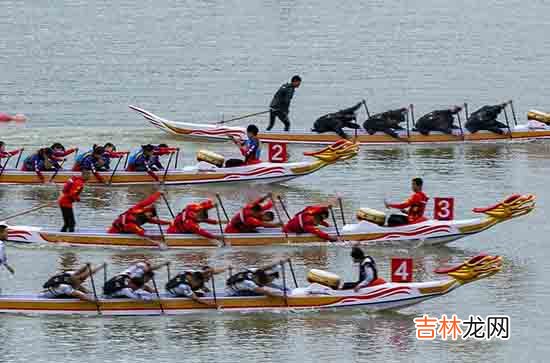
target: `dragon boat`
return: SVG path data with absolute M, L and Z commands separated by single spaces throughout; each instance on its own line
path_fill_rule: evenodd
M 486 230 L 500 223 L 530 213 L 535 207 L 535 195 L 512 195 L 501 202 L 486 208 L 474 208 L 473 212 L 484 215 L 480 218 L 447 221 L 437 220 L 429 220 L 419 223 L 390 227 L 370 222 L 369 220 L 361 220 L 338 229 L 334 228 L 323 228 L 328 234 L 344 241 L 372 244 L 405 244 L 410 243 L 426 245 L 436 245 L 445 244 Z M 159 248 L 149 240 L 133 234 L 110 234 L 103 230 L 80 230 L 76 232 L 61 232 L 46 228 L 27 226 L 8 226 L 8 241 L 19 243 L 39 243 L 57 245 L 108 247 Z M 318 236 L 311 234 L 286 234 L 279 229 L 260 229 L 259 233 L 236 234 L 223 234 L 224 245 L 236 247 L 278 245 L 295 245 L 326 244 L 330 242 L 320 240 Z M 192 234 L 160 234 L 160 230 L 152 228 L 146 232 L 150 238 L 164 242 L 167 248 L 192 248 L 219 247 L 220 243 Z M 362 219 L 364 214 L 372 210 L 360 209 L 357 216 Z M 219 234 L 219 229 L 211 228 L 212 234 Z M 377 213 L 376 217 L 385 219 Z
M 109 186 L 160 184 L 165 185 L 188 185 L 230 183 L 243 183 L 264 184 L 284 182 L 313 173 L 327 166 L 356 156 L 358 152 L 358 145 L 348 141 L 340 140 L 329 146 L 314 152 L 304 152 L 305 156 L 312 157 L 311 161 L 280 163 L 264 162 L 248 165 L 229 167 L 220 167 L 206 161 L 200 161 L 195 165 L 180 169 L 170 168 L 156 172 L 156 178 L 147 172 L 125 171 L 112 170 L 99 173 Z M 33 171 L 23 171 L 15 169 L 0 168 L 0 184 L 42 184 L 45 182 Z M 70 177 L 81 174 L 77 171 L 65 170 L 42 172 L 45 181 L 60 184 L 65 183 Z M 92 177 L 87 183 L 93 185 L 104 185 L 96 178 Z M 206 156 L 219 155 L 206 151 L 199 151 Z
M 453 134 L 447 134 L 433 130 L 429 135 L 424 135 L 414 130 L 395 130 L 399 138 L 395 138 L 382 132 L 377 132 L 371 135 L 364 130 L 359 130 L 355 133 L 350 134 L 354 141 L 361 145 L 408 144 L 430 144 L 474 142 L 492 142 L 525 141 L 550 138 L 550 126 L 540 123 L 536 125 L 529 123 L 525 124 L 510 125 L 510 132 L 506 134 L 498 134 L 488 131 L 480 131 L 472 133 L 466 130 L 453 130 Z M 181 122 L 168 120 L 135 106 L 129 107 L 138 112 L 154 126 L 172 135 L 185 139 L 201 141 L 228 141 L 229 137 L 246 138 L 246 128 L 229 126 L 212 123 L 201 123 Z M 258 136 L 262 142 L 297 144 L 314 144 L 327 145 L 342 139 L 334 132 L 318 133 L 312 131 L 304 130 L 302 131 L 278 132 L 274 131 L 258 133 Z
M 8 295 L 0 296 L 0 313 L 51 314 L 104 315 L 177 315 L 186 313 L 216 311 L 230 312 L 304 310 L 338 310 L 344 308 L 364 309 L 368 311 L 395 310 L 414 305 L 427 300 L 445 295 L 461 286 L 490 276 L 500 271 L 502 263 L 500 256 L 479 255 L 453 267 L 436 269 L 435 273 L 447 275 L 446 279 L 423 282 L 400 283 L 386 282 L 381 279 L 359 291 L 334 289 L 325 284 L 314 282 L 306 287 L 293 289 L 283 296 L 279 297 L 252 296 L 248 297 L 232 297 L 219 293 L 214 297 L 211 292 L 204 297 L 212 306 L 201 304 L 186 298 L 177 298 L 162 294 L 154 301 L 139 301 L 127 299 L 118 299 L 98 298 L 97 302 L 87 302 L 76 299 L 46 298 L 39 295 Z M 312 282 L 311 275 L 319 274 L 319 270 L 311 270 L 308 274 L 308 280 Z M 332 278 L 336 275 L 328 273 Z

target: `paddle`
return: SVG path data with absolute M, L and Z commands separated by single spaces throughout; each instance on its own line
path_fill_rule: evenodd
M 511 129 L 509 123 L 509 121 L 506 109 L 506 104 L 503 109 L 505 117 L 506 124 L 509 134 L 510 139 L 514 138 L 513 137 Z
M 155 292 L 156 295 L 159 303 L 160 311 L 161 309 L 161 314 L 163 314 L 165 313 L 160 296 L 157 286 L 156 281 L 154 275 L 153 275 L 151 280 L 152 280 L 153 285 Z
M 172 217 L 172 219 L 175 219 L 175 215 L 172 210 L 168 201 L 165 195 L 164 194 L 163 192 L 161 195 Z
M 217 212 L 218 223 L 221 235 L 223 246 L 224 248 L 226 245 L 225 236 L 223 231 L 223 227 L 222 225 L 220 209 L 218 205 L 219 204 L 215 204 L 216 214 Z
M 108 182 L 108 185 L 111 185 L 113 178 L 115 174 L 122 159 L 123 158 L 118 158 L 118 160 L 112 173 Z
M 49 180 L 48 183 L 52 183 L 57 175 L 59 171 L 60 170 L 61 170 L 64 163 L 65 163 L 66 159 L 64 159 L 61 163 L 59 167 L 60 168 L 57 168 L 52 176 Z
M 465 101 L 464 106 L 466 120 L 467 122 L 469 118 L 468 105 Z
M 369 117 L 370 119 L 370 113 L 366 103 L 366 100 L 364 99 L 363 98 L 362 103 L 366 111 L 368 119 Z
M 286 281 L 286 277 L 285 266 L 283 262 L 280 263 L 280 264 L 282 271 L 283 289 L 284 298 L 285 304 L 287 307 L 289 306 L 288 301 L 287 292 Z
M 461 134 L 462 140 L 465 140 L 465 137 L 464 132 L 462 126 L 460 114 L 460 111 L 459 113 L 458 111 L 457 116 L 458 121 Z
M 161 184 L 165 184 L 167 175 L 169 168 L 170 165 L 174 154 L 172 151 L 170 154 L 169 160 L 165 169 L 163 177 L 162 182 Z
M 409 143 L 410 141 L 410 127 L 409 116 L 409 112 L 407 112 L 406 114 L 406 118 L 407 134 L 407 139 Z
M 90 276 L 90 279 L 94 296 L 96 308 L 99 316 L 100 314 L 101 316 L 100 304 L 98 300 L 98 298 L 95 284 L 93 276 L 93 271 L 92 271 L 90 263 L 88 263 L 87 266 Z
M 161 237 L 162 243 L 157 246 L 161 249 L 166 249 L 168 247 L 165 236 L 164 232 L 161 225 L 159 224 L 158 223 L 159 230 Z
M 336 219 L 335 214 L 333 210 L 332 206 L 329 206 L 329 208 L 332 218 L 335 228 L 337 235 L 338 238 L 341 239 L 340 231 L 339 230 Z
M 130 153 L 129 151 L 126 155 L 125 159 L 124 168 L 125 169 L 127 168 L 128 164 L 128 162 Z
M 295 287 L 298 288 L 299 286 L 297 282 L 297 281 L 293 267 L 292 262 L 290 258 L 288 258 L 288 262 L 290 271 L 294 281 Z
M 514 121 L 515 126 L 517 126 L 517 120 L 515 110 L 513 105 L 513 101 L 511 99 L 509 102 L 512 114 Z
M 168 263 L 166 265 L 167 270 L 167 274 L 168 280 L 171 280 L 171 274 L 170 263 L 168 260 Z
M 224 124 L 235 121 L 248 118 L 259 115 L 269 113 L 267 112 L 271 112 L 272 109 L 271 108 L 268 110 L 259 112 L 248 114 L 241 116 L 236 117 L 228 120 L 222 120 L 218 122 L 216 123 L 218 124 Z
M 282 225 L 280 226 L 284 226 L 284 222 L 283 221 L 279 210 L 274 199 L 273 200 L 273 196 L 270 197 L 270 198 L 273 204 L 273 210 L 274 210 L 279 222 Z M 283 231 L 288 244 L 290 242 L 288 234 L 284 229 L 283 227 Z
M 50 207 L 56 204 L 55 202 L 49 202 L 33 208 L 11 215 L 3 219 L 2 220 L 2 221 L 6 221 L 35 211 L 48 207 Z
M 212 274 L 211 281 L 212 291 L 215 305 L 218 307 L 217 304 L 217 296 L 216 291 L 214 278 L 215 276 L 216 275 Z
M 178 162 L 180 149 L 178 146 L 176 153 L 175 165 L 175 169 L 179 168 L 178 167 Z
M 2 167 L 2 168 L 0 172 L 0 177 L 1 177 L 4 171 L 12 156 L 13 155 L 9 155 L 6 161 Z
M 413 127 L 414 129 L 415 125 L 414 108 L 414 107 L 413 103 L 412 105 L 411 103 L 409 106 L 410 109 L 411 119 Z
M 277 196 L 278 199 L 280 203 L 282 208 L 286 215 L 288 220 L 292 219 L 291 218 L 285 205 L 281 197 L 282 196 Z
M 347 224 L 345 218 L 343 207 L 343 202 L 341 197 L 338 197 L 337 199 L 338 201 L 341 214 L 341 217 L 344 225 L 346 225 Z
M 22 148 L 19 153 L 18 158 L 16 162 L 15 169 L 17 169 L 22 156 L 22 154 L 24 150 L 24 148 Z
M 229 222 L 230 220 L 227 213 L 220 196 L 217 192 L 216 195 L 217 201 L 218 201 L 220 206 L 227 221 Z

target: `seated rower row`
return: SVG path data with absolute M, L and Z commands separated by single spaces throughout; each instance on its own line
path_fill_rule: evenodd
M 171 221 L 159 218 L 154 204 L 161 196 L 163 192 L 157 192 L 120 215 L 108 230 L 109 233 L 129 233 L 147 237 L 143 225 L 147 223 L 168 226 L 166 232 L 170 234 L 196 234 L 211 240 L 219 241 L 220 237 L 201 227 L 201 223 L 220 225 L 225 222 L 216 219 L 210 218 L 208 212 L 217 206 L 212 200 L 189 204 Z M 228 222 L 223 233 L 255 233 L 259 227 L 268 228 L 282 227 L 283 233 L 311 233 L 324 240 L 333 241 L 337 240 L 318 227 L 320 226 L 329 227 L 327 220 L 330 215 L 330 206 L 320 205 L 308 206 L 291 218 L 284 225 L 279 217 L 279 223 L 274 222 L 274 213 L 270 210 L 274 207 L 271 193 L 248 204 L 232 217 Z M 429 199 L 422 190 L 423 182 L 422 178 L 414 178 L 411 185 L 413 193 L 409 199 L 402 203 L 386 203 L 386 207 L 400 210 L 405 214 L 392 214 L 388 220 L 388 225 L 393 226 L 418 223 L 426 220 L 424 213 Z M 158 245 L 158 241 L 151 239 L 152 242 Z
M 286 259 L 258 268 L 249 268 L 230 275 L 226 282 L 226 296 L 262 296 L 281 297 L 291 292 L 284 280 L 282 286 L 275 281 L 281 278 L 280 269 L 290 260 Z M 103 295 L 108 298 L 126 298 L 137 300 L 151 301 L 159 293 L 154 278 L 155 271 L 170 265 L 170 261 L 156 266 L 146 260 L 135 264 L 105 282 L 103 288 Z M 52 276 L 43 286 L 44 290 L 42 296 L 48 298 L 75 298 L 92 302 L 96 301 L 97 295 L 95 288 L 93 293 L 83 286 L 84 282 L 106 266 L 105 264 L 92 268 L 90 264 L 86 264 L 76 271 L 65 272 Z M 228 269 L 203 266 L 196 270 L 186 270 L 169 279 L 165 285 L 165 289 L 171 297 L 189 298 L 201 304 L 214 305 L 209 301 L 200 299 L 211 292 L 207 285 L 214 275 L 222 273 Z M 363 288 L 382 283 L 382 279 L 378 278 L 378 272 L 376 264 L 373 258 L 366 255 L 359 247 L 354 247 L 351 252 L 352 261 L 359 265 L 358 281 L 344 283 L 337 289 L 358 291 Z M 148 284 L 153 281 L 153 288 Z

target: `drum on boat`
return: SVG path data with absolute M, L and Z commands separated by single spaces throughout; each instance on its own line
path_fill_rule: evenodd
M 199 150 L 197 153 L 196 158 L 198 162 L 203 161 L 211 164 L 221 168 L 224 164 L 225 158 L 222 156 L 216 153 L 206 150 Z
M 386 214 L 383 212 L 374 209 L 368 208 L 361 208 L 357 211 L 356 216 L 358 220 L 367 221 L 374 223 L 381 226 L 385 224 Z
M 336 274 L 322 270 L 316 269 L 311 269 L 307 275 L 307 281 L 311 283 L 317 283 L 334 289 L 338 289 L 342 286 L 342 281 L 340 277 Z
M 528 120 L 533 120 L 541 122 L 550 125 L 550 113 L 548 113 L 536 110 L 532 110 L 528 111 L 527 116 Z

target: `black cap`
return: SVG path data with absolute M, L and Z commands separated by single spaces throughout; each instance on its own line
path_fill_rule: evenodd
M 360 260 L 364 259 L 365 257 L 365 255 L 361 248 L 357 247 L 353 247 L 350 255 L 353 259 Z

